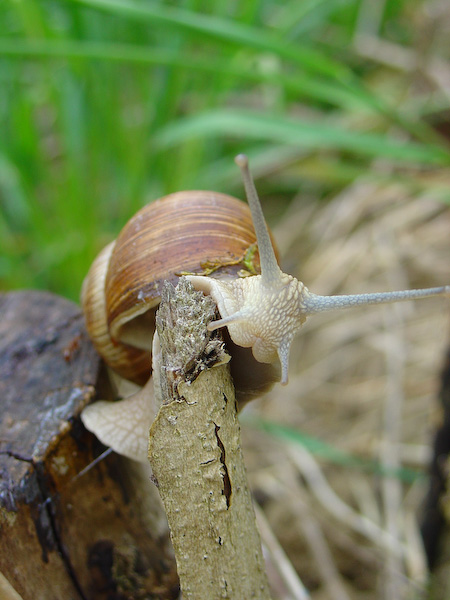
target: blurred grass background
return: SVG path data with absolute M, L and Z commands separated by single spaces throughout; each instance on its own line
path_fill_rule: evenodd
M 189 188 L 208 188 L 243 196 L 233 156 L 240 151 L 249 153 L 269 221 L 275 221 L 295 194 L 302 194 L 307 202 L 323 201 L 364 174 L 376 179 L 404 181 L 413 191 L 426 188 L 448 202 L 449 192 L 431 173 L 450 167 L 450 147 L 440 124 L 449 107 L 448 48 L 439 10 L 445 11 L 445 3 L 416 0 L 293 0 L 280 3 L 271 0 L 207 1 L 108 0 L 10 0 L 0 3 L 0 286 L 4 289 L 31 287 L 48 289 L 77 300 L 81 282 L 96 252 L 111 239 L 140 206 L 166 193 Z

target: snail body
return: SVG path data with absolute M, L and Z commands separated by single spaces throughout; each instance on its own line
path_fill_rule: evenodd
M 151 375 L 151 352 L 155 323 L 155 313 L 160 300 L 160 291 L 165 280 L 175 284 L 182 273 L 211 273 L 207 280 L 240 281 L 242 275 L 260 271 L 259 253 L 255 249 L 256 238 L 248 205 L 233 197 L 215 192 L 199 191 L 187 191 L 169 195 L 143 207 L 124 227 L 116 240 L 103 249 L 93 263 L 83 283 L 81 299 L 87 330 L 96 348 L 108 366 L 123 377 L 143 386 Z M 237 376 L 238 395 L 244 402 L 246 394 L 253 398 L 280 378 L 277 365 L 260 368 L 249 351 L 244 354 L 244 362 L 249 364 L 247 370 L 258 370 L 258 379 Z
M 222 319 L 208 325 L 209 330 L 227 326 L 234 342 L 252 346 L 254 355 L 259 362 L 273 362 L 278 356 L 281 366 L 281 384 L 288 384 L 289 353 L 292 341 L 308 316 L 316 313 L 361 305 L 387 303 L 415 299 L 437 295 L 450 295 L 450 286 L 417 290 L 353 295 L 322 296 L 311 293 L 305 285 L 292 276 L 282 272 L 278 265 L 255 187 L 249 171 L 247 156 L 239 155 L 235 159 L 242 172 L 247 196 L 257 237 L 261 264 L 261 274 L 248 281 L 222 282 L 205 282 L 197 276 L 189 278 L 196 288 L 211 294 L 218 304 Z
M 212 192 L 181 192 L 168 196 L 141 209 L 127 224 L 114 242 L 102 251 L 94 263 L 83 285 L 82 301 L 88 331 L 95 345 L 107 363 L 123 376 L 140 384 L 144 383 L 150 375 L 150 354 L 154 329 L 154 317 L 163 281 L 168 280 L 174 283 L 182 272 L 200 273 L 186 276 L 196 289 L 210 295 L 215 300 L 221 318 L 208 324 L 209 331 L 226 327 L 230 338 L 228 343 L 239 357 L 230 361 L 231 370 L 241 406 L 248 400 L 263 393 L 278 379 L 281 365 L 281 384 L 288 383 L 289 353 L 293 338 L 310 314 L 366 304 L 375 304 L 415 299 L 437 295 L 450 295 L 450 286 L 417 290 L 354 295 L 322 296 L 311 293 L 303 283 L 281 271 L 245 156 L 240 154 L 235 160 L 242 172 L 249 206 L 234 198 Z M 119 417 L 123 412 L 118 403 L 93 404 L 83 411 L 82 418 L 85 425 L 105 443 L 120 453 L 137 458 L 123 443 L 123 434 L 117 443 L 117 430 L 130 434 L 130 429 Z M 253 255 L 251 268 L 252 276 L 242 278 L 239 272 L 256 240 L 259 254 Z M 136 400 L 136 410 L 143 411 L 142 393 Z M 151 399 L 145 417 L 149 421 Z M 146 438 L 139 447 L 146 449 Z

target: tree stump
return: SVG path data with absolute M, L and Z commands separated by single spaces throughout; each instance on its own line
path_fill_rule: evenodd
M 0 589 L 2 598 L 30 600 L 81 600 L 145 598 L 177 599 L 179 590 L 176 568 L 166 531 L 157 525 L 162 513 L 156 489 L 153 508 L 142 500 L 152 494 L 147 474 L 142 474 L 137 463 L 119 457 L 113 453 L 90 469 L 83 471 L 106 449 L 80 424 L 79 415 L 84 406 L 96 396 L 105 397 L 108 392 L 107 378 L 103 376 L 100 361 L 87 337 L 79 306 L 47 292 L 20 291 L 0 295 Z

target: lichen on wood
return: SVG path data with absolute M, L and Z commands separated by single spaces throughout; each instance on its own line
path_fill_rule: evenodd
M 183 278 L 177 288 L 166 286 L 157 320 L 157 328 L 160 339 L 162 360 L 160 377 L 163 394 L 163 404 L 150 430 L 149 458 L 168 518 L 184 599 L 224 598 L 237 599 L 270 599 L 259 537 L 240 444 L 240 433 L 233 387 L 222 342 L 218 337 L 207 332 L 206 325 L 214 316 L 214 307 L 209 300 L 194 290 Z

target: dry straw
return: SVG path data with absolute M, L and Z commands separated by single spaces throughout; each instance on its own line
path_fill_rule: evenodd
M 244 411 L 250 425 L 244 427 L 245 455 L 257 497 L 263 499 L 267 518 L 313 599 L 407 598 L 423 589 L 428 574 L 416 522 L 427 481 L 419 477 L 409 482 L 402 481 L 414 471 L 425 474 L 430 454 L 430 444 L 438 410 L 436 394 L 444 350 L 449 339 L 449 308 L 447 300 L 435 298 L 426 301 L 380 307 L 369 307 L 317 316 L 306 323 L 293 348 L 289 387 L 277 386 L 270 394 Z M 408 194 L 405 185 L 374 183 L 365 179 L 350 186 L 326 204 L 312 206 L 298 199 L 274 232 L 289 271 L 306 283 L 311 291 L 323 294 L 353 293 L 434 286 L 447 283 L 450 221 L 449 207 L 425 194 L 419 197 Z M 331 455 L 324 459 L 296 443 L 272 438 L 251 426 L 251 419 L 260 417 L 294 429 L 332 446 Z M 377 470 L 334 463 L 345 452 L 366 464 L 377 463 Z M 279 597 L 293 598 L 281 583 Z

